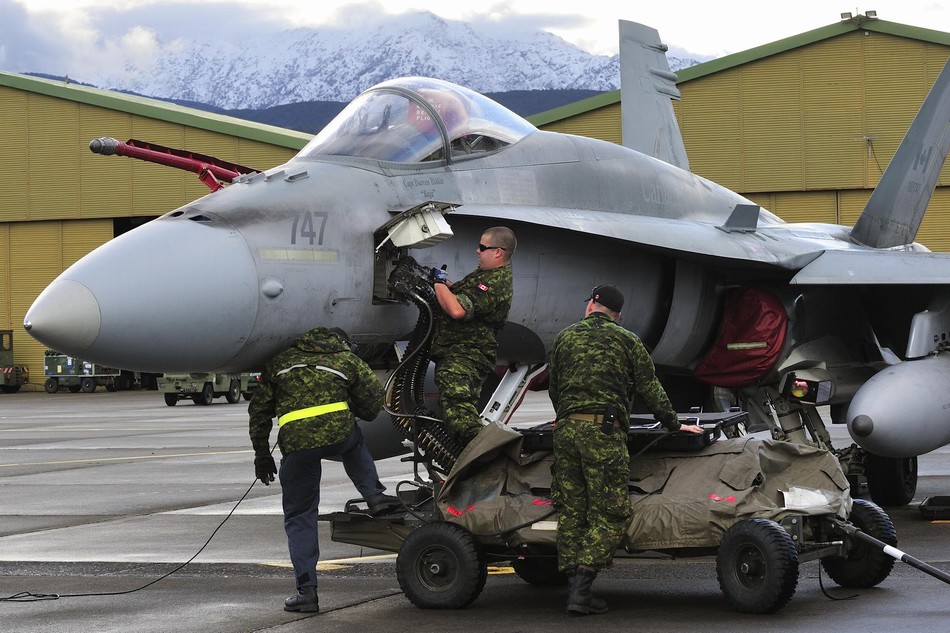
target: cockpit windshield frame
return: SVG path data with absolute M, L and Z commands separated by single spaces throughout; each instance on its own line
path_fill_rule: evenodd
M 535 131 L 535 127 L 521 117 L 486 97 L 468 89 L 445 81 L 426 78 L 403 78 L 380 83 L 358 96 L 313 139 L 302 149 L 297 158 L 304 159 L 322 156 L 350 156 L 399 163 L 452 162 L 500 150 Z

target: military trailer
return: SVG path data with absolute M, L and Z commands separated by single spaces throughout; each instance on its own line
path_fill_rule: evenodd
M 121 370 L 93 363 L 62 354 L 54 350 L 46 350 L 44 358 L 44 372 L 47 377 L 43 387 L 48 394 L 55 394 L 60 388 L 66 388 L 69 392 L 74 393 L 81 391 L 85 393 L 92 393 L 101 385 L 109 391 L 117 391 L 117 380 L 121 375 Z
M 702 425 L 703 434 L 668 433 L 651 416 L 631 415 L 627 441 L 630 457 L 628 487 L 633 513 L 614 558 L 658 552 L 676 557 L 715 556 L 719 587 L 736 611 L 756 614 L 771 613 L 783 608 L 797 589 L 800 562 L 817 561 L 830 578 L 843 587 L 870 588 L 884 581 L 898 559 L 950 584 L 950 575 L 897 550 L 897 535 L 889 516 L 873 502 L 852 498 L 850 483 L 836 454 L 821 447 L 777 439 L 759 439 L 747 433 L 749 413 L 734 409 L 723 413 L 695 411 L 680 415 L 680 423 Z M 361 499 L 347 502 L 344 511 L 319 516 L 330 523 L 334 541 L 397 552 L 396 575 L 405 596 L 418 608 L 455 609 L 469 606 L 485 588 L 488 565 L 508 562 L 519 577 L 533 585 L 567 584 L 557 565 L 557 510 L 551 497 L 554 421 L 521 430 L 505 426 L 512 404 L 519 401 L 539 367 L 511 366 L 480 414 L 486 426 L 464 447 L 447 432 L 444 422 L 425 406 L 425 378 L 428 370 L 434 295 L 425 273 L 414 261 L 394 268 L 389 287 L 419 306 L 420 319 L 400 363 L 386 382 L 384 408 L 411 445 L 415 476 L 395 486 L 401 507 L 374 514 Z
M 848 481 L 834 455 L 820 448 L 747 436 L 719 440 L 721 423 L 702 414 L 706 445 L 683 450 L 676 442 L 696 442 L 696 436 L 635 429 L 630 434 L 631 455 L 647 449 L 632 459 L 629 487 L 635 515 L 614 558 L 631 557 L 658 552 L 678 557 L 715 556 L 720 589 L 736 611 L 759 614 L 775 612 L 785 606 L 797 588 L 800 563 L 817 560 L 830 578 L 843 587 L 866 588 L 879 584 L 890 574 L 895 559 L 861 539 L 867 536 L 892 548 L 898 542 L 892 521 L 880 507 L 862 499 L 851 499 Z M 488 565 L 509 563 L 522 580 L 538 586 L 566 584 L 566 576 L 557 570 L 556 539 L 557 515 L 550 498 L 551 471 L 550 424 L 522 432 L 490 423 L 465 449 L 447 475 L 400 483 L 396 492 L 405 507 L 383 516 L 370 514 L 361 499 L 348 502 L 344 511 L 320 516 L 331 524 L 332 540 L 397 552 L 396 577 L 408 600 L 419 608 L 456 609 L 470 605 L 486 584 Z
M 7 393 L 15 393 L 19 391 L 22 385 L 29 383 L 29 369 L 25 366 L 19 366 L 14 364 L 13 348 L 13 335 L 12 330 L 0 330 L 0 392 Z
M 249 400 L 253 391 L 257 385 L 257 380 L 249 373 L 236 374 L 230 373 L 193 373 L 179 374 L 167 373 L 162 377 L 158 378 L 158 390 L 163 393 L 164 401 L 167 406 L 175 406 L 179 400 L 189 399 L 198 405 L 210 405 L 214 398 L 224 396 L 229 404 L 237 403 L 243 394 L 245 400 Z

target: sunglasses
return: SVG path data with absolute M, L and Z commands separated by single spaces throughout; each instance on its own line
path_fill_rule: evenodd
M 479 243 L 478 248 L 479 252 L 483 252 L 487 250 L 494 249 L 507 250 L 503 247 L 491 246 L 487 246 L 483 244 Z

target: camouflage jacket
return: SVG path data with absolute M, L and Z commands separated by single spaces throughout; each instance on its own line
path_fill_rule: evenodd
M 670 430 L 677 430 L 680 424 L 666 393 L 655 374 L 655 368 L 647 349 L 636 335 L 617 324 L 605 313 L 593 312 L 581 321 L 562 330 L 556 338 L 552 349 L 549 367 L 549 394 L 559 419 L 566 418 L 572 412 L 599 412 L 609 405 L 617 407 L 621 413 L 620 420 L 625 424 L 629 419 L 629 409 L 635 395 L 640 396 L 663 426 Z
M 506 265 L 489 270 L 477 269 L 452 285 L 451 289 L 467 314 L 461 319 L 456 320 L 441 312 L 437 313 L 431 354 L 435 359 L 443 356 L 450 348 L 457 347 L 473 348 L 494 358 L 497 345 L 497 334 L 506 323 L 513 295 L 513 284 L 511 266 Z
M 325 328 L 318 327 L 297 338 L 290 347 L 278 353 L 269 361 L 261 375 L 261 381 L 248 407 L 250 438 L 256 452 L 270 451 L 269 440 L 274 418 L 295 411 L 321 405 L 346 402 L 349 408 L 288 422 L 279 428 L 278 441 L 282 454 L 340 443 L 347 438 L 355 422 L 354 415 L 365 420 L 373 420 L 382 408 L 383 390 L 371 368 L 351 351 L 345 340 Z

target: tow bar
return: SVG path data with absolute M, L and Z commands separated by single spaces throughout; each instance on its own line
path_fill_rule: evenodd
M 882 550 L 887 555 L 899 561 L 903 562 L 950 585 L 950 574 L 934 567 L 914 557 L 863 532 L 852 524 L 836 520 L 835 523 L 837 527 L 850 536 Z

